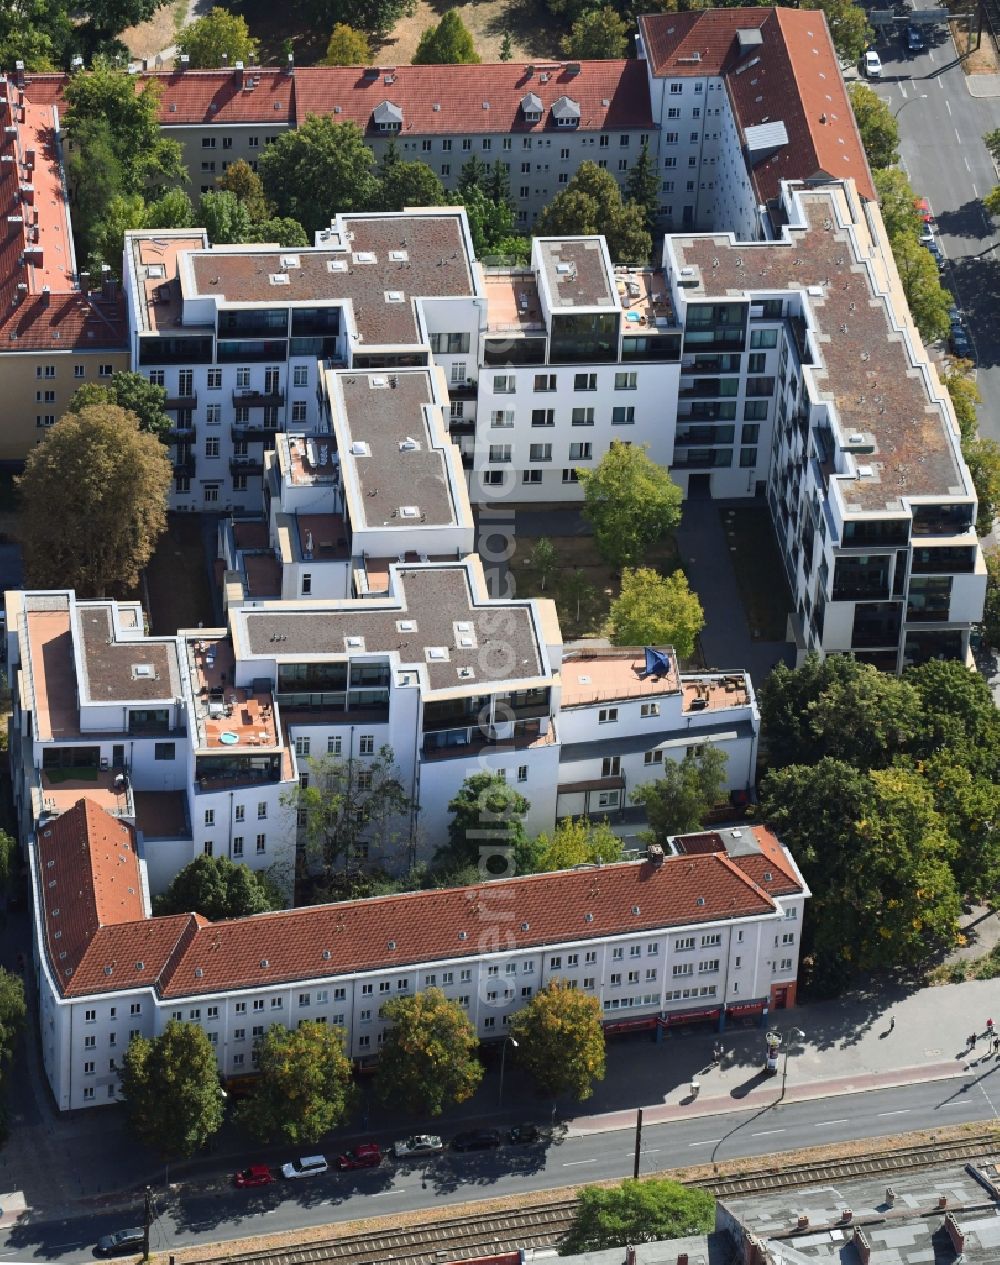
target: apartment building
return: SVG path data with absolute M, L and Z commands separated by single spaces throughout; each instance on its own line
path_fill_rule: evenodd
M 501 1039 L 513 1015 L 553 979 L 562 979 L 600 999 L 607 1028 L 667 1026 L 697 1020 L 725 1023 L 726 1018 L 794 1005 L 802 915 L 809 892 L 789 852 L 762 826 L 678 837 L 667 854 L 655 848 L 645 860 L 458 888 L 293 910 L 212 924 L 193 914 L 151 919 L 135 832 L 129 824 L 82 797 L 29 844 L 35 910 L 34 967 L 38 982 L 43 1064 L 60 1110 L 98 1106 L 118 1099 L 121 1057 L 133 1035 L 156 1036 L 171 1019 L 200 1025 L 215 1049 L 223 1079 L 253 1072 L 256 1042 L 274 1022 L 291 1029 L 306 1019 L 343 1027 L 349 1055 L 359 1062 L 377 1055 L 387 1026 L 380 1010 L 388 1000 L 435 986 L 464 1007 L 482 1041 Z M 68 919 L 62 908 L 71 892 L 76 914 Z
M 765 208 L 779 197 L 782 180 L 852 180 L 862 197 L 875 201 L 874 186 L 823 11 L 788 8 L 724 8 L 677 13 L 661 13 L 640 17 L 637 49 L 647 68 L 650 109 L 654 120 L 661 185 L 660 222 L 667 231 L 733 231 L 741 241 L 771 235 Z
M 681 335 L 662 270 L 612 266 L 604 237 L 533 238 L 530 266 L 522 269 L 485 269 L 486 327 L 481 343 L 474 427 L 465 416 L 453 419 L 452 427 L 472 468 L 470 482 L 473 501 L 487 501 L 506 496 L 514 501 L 549 503 L 583 498 L 578 471 L 596 466 L 614 441 L 642 444 L 653 460 L 667 467 L 674 451 L 674 411 L 680 371 Z
M 126 330 L 120 294 L 109 282 L 95 292 L 80 287 L 76 269 L 69 209 L 62 177 L 59 113 L 55 105 L 26 96 L 22 77 L 0 76 L 0 201 L 5 209 L 0 232 L 0 374 L 4 387 L 0 408 L 0 463 L 20 462 L 66 409 L 76 389 L 85 382 L 101 382 L 128 365 Z
M 847 653 L 892 672 L 934 658 L 967 658 L 970 627 L 981 619 L 987 577 L 975 527 L 976 498 L 950 401 L 913 325 L 877 207 L 848 183 L 784 185 L 775 221 L 783 226 L 777 241 L 740 242 L 732 234 L 666 238 L 664 252 L 674 300 L 686 323 L 681 403 L 691 396 L 713 412 L 698 419 L 698 449 L 687 449 L 687 467 L 709 473 L 680 473 L 690 494 L 696 476 L 715 494 L 732 485 L 737 441 L 757 449 L 746 470 L 766 482 L 766 493 L 796 606 L 802 648 Z M 768 419 L 746 421 L 757 400 L 767 400 Z M 686 430 L 679 415 L 677 453 Z

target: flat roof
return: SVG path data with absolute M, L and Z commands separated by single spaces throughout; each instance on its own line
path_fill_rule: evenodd
M 182 252 L 207 248 L 208 241 L 204 229 L 187 232 L 155 231 L 144 230 L 128 234 L 126 239 L 132 262 L 132 270 L 136 285 L 136 318 L 140 331 L 176 333 L 182 314 L 181 290 L 178 275 L 179 258 Z
M 452 447 L 450 439 L 433 435 L 427 413 L 435 404 L 431 376 L 425 369 L 412 371 L 364 373 L 352 372 L 330 373 L 327 379 L 335 409 L 334 425 L 346 489 L 349 495 L 352 471 L 356 480 L 356 495 L 349 500 L 350 518 L 355 530 L 365 527 L 417 528 L 421 525 L 455 525 L 457 516 L 445 452 Z M 418 537 L 406 540 L 405 545 L 415 544 Z
M 780 241 L 757 243 L 736 242 L 729 235 L 669 236 L 679 270 L 683 271 L 687 299 L 738 297 L 792 290 L 805 291 L 814 324 L 814 345 L 823 360 L 805 370 L 813 379 L 816 396 L 833 400 L 843 438 L 853 433 L 873 434 L 877 451 L 859 460 L 873 471 L 873 477 L 842 479 L 841 488 L 847 510 L 902 512 L 900 497 L 969 496 L 972 488 L 959 461 L 943 389 L 940 400 L 930 392 L 927 378 L 909 351 L 900 329 L 908 320 L 898 316 L 892 304 L 903 299 L 876 289 L 860 246 L 844 222 L 850 212 L 841 187 L 795 191 L 805 219 L 806 227 L 786 226 Z M 885 266 L 895 271 L 885 245 Z M 867 245 L 867 229 L 858 227 Z
M 617 292 L 609 277 L 607 260 L 601 237 L 594 237 L 559 239 L 535 239 L 538 262 L 546 280 L 554 308 L 593 307 L 618 308 Z
M 349 302 L 352 306 L 354 330 L 358 340 L 366 346 L 409 345 L 421 342 L 413 303 L 416 298 L 469 296 L 476 292 L 470 243 L 463 230 L 462 211 L 448 208 L 421 214 L 341 216 L 320 247 L 300 250 L 247 248 L 193 251 L 186 257 L 190 269 L 182 269 L 182 288 L 186 297 L 213 296 L 224 302 L 280 307 L 306 303 Z
M 402 666 L 422 666 L 431 690 L 475 689 L 477 684 L 538 679 L 548 675 L 537 639 L 530 605 L 486 600 L 472 589 L 468 563 L 390 567 L 395 576 L 393 600 L 360 599 L 312 604 L 301 608 L 285 602 L 279 607 L 241 608 L 233 613 L 234 626 L 241 645 L 241 658 L 252 656 L 288 662 L 322 656 L 353 657 L 396 654 Z
M 84 672 L 80 693 L 83 704 L 125 700 L 170 702 L 180 695 L 180 680 L 176 644 L 171 641 L 157 641 L 146 637 L 133 641 L 116 641 L 111 605 L 82 604 L 76 606 L 76 625 L 79 634 L 78 649 Z
M 669 657 L 670 671 L 657 676 L 643 676 L 645 658 L 643 648 L 602 651 L 568 650 L 564 652 L 561 668 L 562 686 L 562 705 L 566 707 L 590 705 L 598 702 L 661 696 L 680 692 L 680 680 L 675 652 L 672 647 L 662 647 Z
M 544 334 L 545 328 L 535 273 L 530 270 L 486 269 L 484 273 L 484 287 L 487 298 L 488 333 L 511 332 Z

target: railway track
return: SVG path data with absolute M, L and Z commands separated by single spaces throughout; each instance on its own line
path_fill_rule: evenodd
M 436 1224 L 386 1232 L 365 1232 L 332 1237 L 293 1247 L 278 1247 L 227 1256 L 227 1265 L 321 1265 L 329 1261 L 344 1265 L 442 1265 L 446 1262 L 526 1248 L 551 1247 L 561 1240 L 572 1222 L 576 1199 L 570 1196 L 519 1210 L 465 1215 L 444 1220 Z M 779 1191 L 851 1178 L 906 1172 L 957 1161 L 965 1164 L 1000 1152 L 1000 1141 L 995 1131 L 983 1132 L 952 1140 L 872 1153 L 848 1159 L 823 1160 L 785 1167 L 764 1168 L 733 1177 L 708 1177 L 691 1182 L 719 1197 Z

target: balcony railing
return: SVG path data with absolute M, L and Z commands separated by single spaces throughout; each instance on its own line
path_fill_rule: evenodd
M 234 406 L 254 407 L 281 406 L 285 403 L 284 390 L 264 391 L 249 389 L 238 389 L 233 391 L 232 398 Z
M 263 473 L 264 465 L 262 457 L 237 456 L 230 459 L 230 471 L 234 474 L 250 474 L 259 475 Z
M 234 443 L 239 442 L 256 442 L 273 443 L 275 437 L 279 432 L 279 428 L 245 423 L 243 424 L 232 424 L 231 429 L 231 437 Z
M 173 470 L 175 475 L 186 475 L 192 478 L 196 471 L 196 459 L 194 454 L 187 454 L 173 459 Z
M 172 396 L 168 395 L 164 402 L 164 408 L 166 411 L 175 412 L 182 409 L 193 409 L 197 407 L 198 397 L 196 391 L 191 393 Z
M 169 428 L 163 433 L 165 438 L 172 442 L 182 442 L 186 444 L 192 444 L 196 441 L 197 435 L 197 430 L 196 426 L 193 422 L 188 425 L 184 426 L 178 424 Z

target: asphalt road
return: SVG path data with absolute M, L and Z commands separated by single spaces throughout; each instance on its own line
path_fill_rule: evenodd
M 632 1175 L 633 1135 L 630 1130 L 561 1137 L 528 1146 L 462 1154 L 450 1153 L 409 1164 L 386 1159 L 380 1169 L 322 1176 L 245 1192 L 235 1191 L 227 1181 L 205 1181 L 159 1201 L 161 1214 L 152 1229 L 152 1247 L 158 1251 L 374 1215 L 386 1215 L 491 1196 L 550 1189 L 573 1183 Z M 643 1128 L 643 1168 L 648 1172 L 691 1163 L 777 1153 L 806 1146 L 890 1135 L 911 1130 L 1000 1118 L 1000 1063 L 992 1059 L 963 1077 L 859 1094 L 695 1118 Z M 98 1236 L 141 1219 L 139 1199 L 133 1213 L 104 1213 L 63 1221 L 43 1221 L 0 1232 L 0 1260 L 73 1262 L 91 1259 Z
M 924 28 L 928 44 L 924 52 L 911 54 L 905 51 L 900 33 L 879 40 L 876 45 L 883 64 L 883 81 L 872 85 L 898 117 L 901 161 L 917 194 L 927 197 L 939 231 L 939 243 L 948 260 L 942 279 L 965 314 L 977 355 L 977 379 L 984 401 L 979 413 L 981 434 L 1000 441 L 1000 328 L 995 320 L 1000 301 L 1000 236 L 978 200 L 999 182 L 991 158 L 982 141 L 983 134 L 1000 126 L 1000 97 L 972 98 L 946 26 Z

